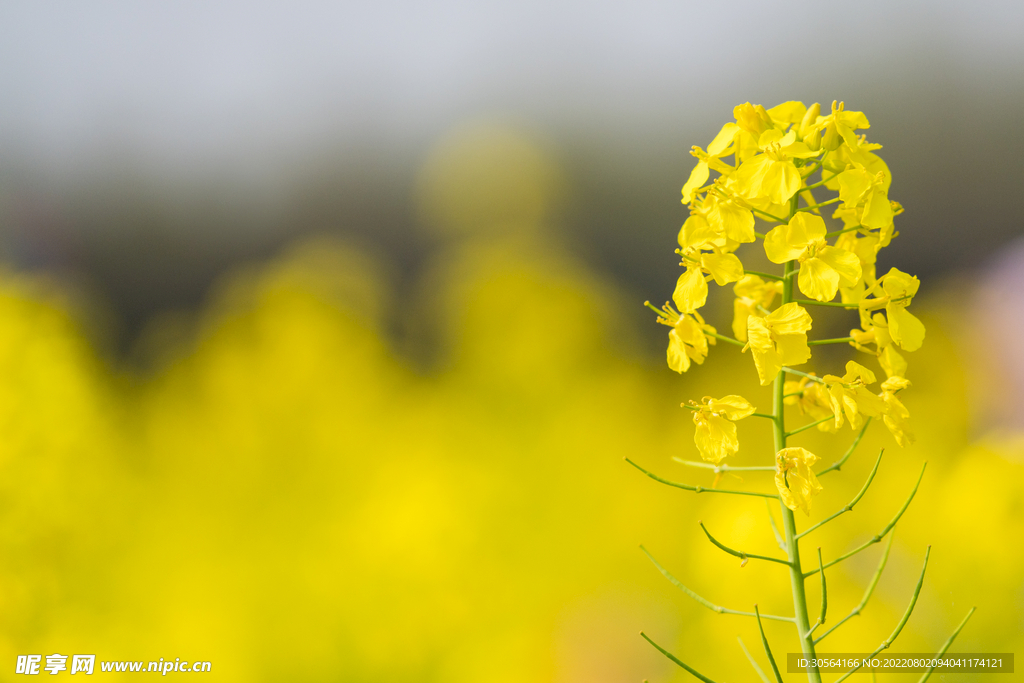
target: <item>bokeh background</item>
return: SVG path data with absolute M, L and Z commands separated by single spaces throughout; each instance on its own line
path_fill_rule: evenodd
M 671 461 L 697 455 L 681 400 L 737 392 L 767 407 L 748 358 L 720 345 L 703 366 L 680 378 L 664 365 L 665 332 L 639 304 L 668 299 L 678 270 L 674 237 L 686 214 L 678 193 L 693 164 L 688 147 L 707 144 L 736 104 L 842 100 L 868 115 L 906 212 L 882 261 L 923 278 L 915 309 L 928 325 L 926 346 L 911 356 L 909 406 L 919 442 L 904 451 L 876 430 L 841 473 L 828 474 L 814 516 L 842 506 L 858 490 L 880 446 L 888 449 L 877 481 L 857 509 L 802 545 L 836 555 L 877 532 L 900 506 L 923 460 L 930 463 L 920 493 L 898 528 L 890 563 L 867 610 L 828 639 L 830 651 L 870 651 L 888 634 L 905 607 L 927 545 L 934 545 L 924 592 L 896 650 L 934 651 L 973 604 L 979 607 L 955 651 L 1024 652 L 1024 225 L 1019 204 L 1024 172 L 1024 5 L 1008 2 L 716 3 L 245 2 L 94 2 L 81 4 L 10 1 L 0 6 L 0 619 L 0 667 L 13 671 L 16 654 L 95 653 L 100 660 L 208 659 L 221 681 L 487 682 L 594 683 L 687 678 L 637 636 L 640 628 L 715 680 L 754 680 L 736 636 L 766 665 L 750 621 L 708 612 L 665 581 L 637 548 L 641 542 L 675 575 L 719 605 L 784 613 L 791 609 L 781 569 L 736 563 L 703 540 L 697 518 L 737 547 L 771 552 L 767 511 L 759 500 L 708 500 L 646 480 L 621 460 L 626 455 L 669 477 L 710 485 L 711 477 Z M 882 550 L 877 546 L 829 574 L 832 620 L 856 604 Z M 742 465 L 763 462 L 767 432 L 744 422 Z M 807 435 L 802 442 L 830 462 L 853 436 Z M 730 292 L 709 303 L 711 323 L 728 328 Z M 767 624 L 777 654 L 797 647 L 786 626 Z M 851 321 L 832 315 L 819 326 L 843 334 Z

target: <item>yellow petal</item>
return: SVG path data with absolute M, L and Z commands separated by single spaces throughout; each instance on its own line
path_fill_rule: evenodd
M 811 329 L 812 321 L 810 316 L 805 309 L 795 302 L 792 302 L 779 307 L 764 319 L 776 334 L 792 334 L 805 333 Z
M 866 384 L 873 384 L 876 380 L 874 373 L 869 369 L 862 365 L 853 361 L 846 362 L 846 374 L 842 377 L 842 382 L 847 383 L 851 383 L 859 379 Z
M 734 421 L 748 417 L 755 412 L 756 408 L 741 396 L 735 395 L 728 395 L 720 399 L 711 399 L 708 403 L 708 407 L 713 411 L 717 413 L 724 413 L 727 418 Z
M 718 239 L 718 236 L 711 227 L 704 216 L 699 214 L 691 214 L 684 223 L 678 235 L 678 242 L 683 249 L 697 249 L 714 242 Z
M 673 296 L 673 300 L 681 313 L 692 313 L 705 304 L 708 290 L 703 274 L 700 268 L 694 265 L 687 267 L 686 271 L 679 277 Z
M 706 461 L 718 464 L 727 457 L 736 453 L 739 447 L 736 427 L 734 423 L 722 417 L 700 411 L 693 414 L 696 427 L 694 440 L 702 458 Z
M 802 183 L 802 179 L 798 170 L 791 160 L 771 161 L 766 169 L 761 188 L 761 196 L 767 196 L 773 203 L 780 204 L 788 202 L 799 190 Z
M 766 110 L 770 117 L 777 123 L 797 123 L 802 120 L 808 108 L 802 102 L 796 101 L 788 101 Z
M 707 219 L 713 230 L 737 242 L 746 243 L 755 241 L 753 213 L 748 209 L 740 206 L 733 201 L 725 199 L 716 195 L 711 195 L 704 205 L 707 210 Z
M 737 281 L 743 277 L 744 272 L 742 264 L 738 258 L 733 254 L 729 253 L 719 254 L 712 253 L 702 255 L 701 260 L 701 264 L 712 276 L 717 284 L 722 285 Z
M 667 350 L 667 359 L 669 367 L 680 374 L 686 372 L 690 367 L 691 361 L 686 351 L 685 346 L 674 330 L 669 332 L 669 344 Z
M 811 353 L 805 334 L 790 334 L 788 335 L 776 335 L 776 344 L 779 360 L 782 365 L 791 366 L 799 365 L 804 363 L 811 359 Z
M 798 284 L 801 292 L 810 298 L 825 302 L 829 301 L 834 298 L 838 290 L 840 279 L 839 273 L 821 259 L 816 257 L 802 261 L 798 275 Z
M 696 190 L 700 189 L 709 178 L 709 167 L 707 162 L 703 160 L 699 160 L 682 189 L 682 203 L 687 204 L 693 201 Z
M 893 224 L 893 212 L 891 204 L 887 196 L 887 193 L 880 188 L 876 188 L 869 193 L 861 221 L 864 226 L 875 229 L 880 229 Z
M 811 498 L 821 492 L 822 488 L 810 466 L 818 461 L 818 457 L 802 448 L 792 447 L 780 450 L 776 457 L 776 469 L 775 482 L 784 503 L 792 510 L 800 509 L 809 516 L 811 507 Z
M 922 346 L 925 335 L 925 327 L 921 321 L 903 307 L 897 304 L 889 303 L 885 306 L 889 325 L 889 332 L 895 342 L 903 349 L 911 352 L 917 350 Z
M 834 247 L 825 246 L 818 249 L 817 257 L 838 273 L 840 285 L 844 287 L 852 287 L 862 278 L 861 260 L 858 255 L 846 250 Z
M 707 151 L 709 155 L 720 156 L 728 147 L 732 143 L 740 129 L 736 123 L 728 122 L 722 128 L 713 140 L 708 146 Z

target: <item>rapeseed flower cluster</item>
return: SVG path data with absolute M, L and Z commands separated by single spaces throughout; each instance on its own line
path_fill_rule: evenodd
M 750 558 L 788 566 L 795 615 L 766 617 L 795 624 L 803 655 L 813 663 L 816 644 L 845 620 L 816 637 L 827 616 L 825 569 L 865 549 L 889 533 L 916 494 L 916 486 L 896 518 L 868 543 L 826 564 L 819 547 L 817 569 L 803 570 L 798 539 L 853 508 L 875 478 L 881 455 L 859 495 L 844 508 L 798 533 L 794 511 L 811 516 L 814 498 L 823 491 L 820 476 L 839 469 L 857 446 L 873 419 L 885 425 L 901 448 L 914 442 L 909 413 L 900 396 L 910 387 L 906 354 L 922 347 L 926 328 L 909 309 L 919 289 L 919 279 L 896 268 L 878 275 L 877 254 L 899 235 L 893 222 L 903 208 L 889 197 L 891 173 L 863 132 L 871 126 L 866 116 L 833 101 L 830 113 L 823 114 L 820 105 L 790 101 L 768 109 L 748 102 L 737 107 L 706 149 L 693 147 L 697 163 L 681 192 L 690 213 L 678 235 L 681 273 L 668 304 L 656 310 L 659 322 L 671 327 L 667 363 L 680 374 L 704 362 L 714 341 L 722 341 L 749 352 L 760 387 L 772 386 L 771 412 L 758 412 L 750 400 L 737 394 L 685 403 L 695 425 L 694 439 L 701 461 L 679 461 L 694 468 L 713 469 L 717 477 L 710 488 L 669 481 L 643 470 L 654 479 L 685 490 L 776 499 L 785 533 L 776 532 L 776 540 L 786 559 L 743 552 L 720 542 L 700 523 L 710 542 L 746 565 Z M 752 416 L 771 421 L 774 442 L 770 460 L 764 452 L 760 464 L 739 466 L 724 462 L 742 451 L 737 423 Z M 858 434 L 844 456 L 829 467 L 816 471 L 821 456 L 788 440 L 812 428 L 835 435 L 846 424 Z M 712 281 L 719 286 L 731 285 L 734 292 L 732 336 L 721 334 L 701 316 Z M 812 311 L 823 307 L 845 309 L 858 321 L 847 337 L 825 338 L 815 335 Z M 724 472 L 774 471 L 775 492 L 719 489 Z M 800 368 L 814 361 L 813 347 L 842 344 L 864 355 L 841 370 L 827 367 L 834 355 L 828 355 L 817 373 Z M 812 626 L 803 583 L 816 573 L 821 579 L 821 612 Z M 751 271 L 741 259 L 742 250 L 762 250 L 768 262 L 782 267 L 774 272 Z M 691 597 L 716 611 L 762 618 L 756 607 L 753 613 L 721 608 L 684 588 Z M 786 426 L 786 407 L 797 409 L 804 423 L 794 428 Z M 711 681 L 656 644 L 657 648 L 698 679 Z M 763 630 L 760 635 L 777 680 L 782 681 Z M 921 588 L 921 581 L 901 625 L 883 646 L 887 647 L 908 619 Z M 810 683 L 821 683 L 820 671 L 812 664 L 806 669 Z M 680 585 L 660 564 L 661 572 Z
M 876 152 L 881 147 L 857 132 L 871 127 L 866 116 L 834 101 L 831 112 L 823 115 L 819 103 L 786 102 L 770 109 L 747 103 L 734 108 L 734 121 L 725 123 L 706 149 L 692 148 L 698 161 L 681 193 L 690 213 L 678 235 L 682 272 L 669 303 L 659 311 L 659 322 L 671 326 L 668 365 L 680 374 L 703 362 L 716 338 L 731 341 L 750 351 L 761 386 L 770 385 L 785 373 L 796 377 L 784 383 L 784 402 L 819 422 L 818 430 L 834 432 L 846 423 L 858 430 L 867 418 L 881 418 L 901 446 L 914 442 L 907 410 L 896 394 L 909 386 L 905 353 L 921 348 L 925 334 L 924 325 L 908 310 L 919 287 L 918 279 L 895 268 L 879 277 L 875 267 L 878 252 L 897 235 L 893 221 L 903 208 L 888 197 L 892 174 Z M 739 450 L 733 416 L 704 407 L 693 414 L 702 458 L 716 465 Z M 841 343 L 873 356 L 888 379 L 877 392 L 875 372 L 851 360 L 843 375 L 806 373 L 790 370 L 812 361 L 811 345 Z M 860 324 L 846 338 L 810 340 L 813 306 L 841 307 L 858 311 Z M 734 284 L 733 338 L 723 337 L 700 316 L 712 280 L 719 286 Z M 746 270 L 737 252 L 741 246 L 759 241 L 769 262 L 785 267 L 774 275 Z M 790 509 L 810 510 L 810 499 L 821 487 L 788 488 L 780 474 L 780 492 Z M 810 455 L 782 458 L 787 463 L 810 461 Z M 830 232 L 825 216 L 843 224 Z M 755 218 L 770 224 L 759 233 Z M 741 396 L 727 398 L 749 405 Z

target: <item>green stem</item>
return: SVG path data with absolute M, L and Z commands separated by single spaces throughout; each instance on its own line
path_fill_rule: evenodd
M 834 414 L 826 417 L 798 428 L 786 434 L 787 438 L 795 435 L 815 427 L 826 422 L 835 420 Z
M 660 652 L 672 661 L 692 675 L 705 683 L 715 683 L 715 681 L 703 675 L 677 658 L 669 652 L 660 646 L 647 636 L 643 631 L 639 634 Z
M 695 601 L 711 610 L 719 614 L 726 614 L 742 616 L 755 617 L 754 613 L 729 609 L 714 604 L 694 592 L 683 584 L 657 562 L 645 548 L 641 544 L 640 548 L 648 558 L 663 575 L 667 579 L 674 585 Z M 793 618 L 771 615 L 762 615 L 762 618 L 793 623 Z
M 814 640 L 815 645 L 823 639 L 847 621 L 855 616 L 858 616 L 865 607 L 873 593 L 887 562 L 895 535 L 891 535 L 888 542 L 879 564 L 864 594 L 860 603 L 846 616 L 821 635 Z
M 643 553 L 671 584 L 680 590 L 694 600 L 711 610 L 717 614 L 734 614 L 738 616 L 754 616 L 754 612 L 746 612 L 723 607 L 701 597 L 686 587 L 677 579 L 666 568 L 659 564 L 643 546 L 639 546 Z M 768 618 L 776 622 L 786 622 L 793 624 L 793 616 L 776 616 L 772 614 L 762 614 L 762 618 Z
M 737 636 L 737 639 L 742 650 L 749 662 L 763 682 L 764 683 L 771 683 L 764 672 L 756 662 L 744 644 L 741 637 Z
M 920 576 L 915 588 L 911 601 L 903 616 L 890 636 L 873 652 L 864 659 L 869 660 L 883 650 L 888 649 L 898 636 L 911 616 L 921 591 L 930 554 L 931 546 L 929 545 L 926 550 L 926 554 Z M 854 668 L 836 680 L 835 683 L 840 683 L 862 667 L 859 666 Z
M 814 375 L 806 373 L 786 367 L 782 367 L 782 372 L 799 376 L 807 378 L 818 383 L 824 384 L 825 383 L 823 379 Z
M 802 212 L 811 211 L 839 202 L 840 198 L 839 197 L 814 205 L 803 207 L 797 210 Z
M 863 496 L 875 477 L 881 460 L 884 448 L 880 452 L 875 464 L 862 488 L 852 501 L 835 513 L 818 523 L 798 534 L 797 538 L 800 538 L 847 512 L 852 511 L 854 507 Z
M 818 182 L 807 186 L 801 189 L 801 192 L 806 190 L 810 190 L 824 185 L 829 182 L 839 174 L 834 174 L 828 178 L 824 178 Z
M 772 466 L 742 466 L 716 465 L 712 463 L 700 461 L 685 460 L 677 457 L 672 457 L 674 461 L 690 467 L 702 469 L 709 469 L 715 472 L 716 474 L 725 472 L 756 471 L 773 471 L 776 469 Z
M 705 329 L 704 334 L 706 335 L 726 342 L 734 345 L 742 347 L 747 345 L 745 343 L 730 337 L 716 333 L 708 332 Z
M 801 566 L 794 513 L 780 498 L 780 506 L 785 538 L 785 543 L 789 560 L 791 587 L 797 631 L 803 654 L 809 659 L 815 659 L 814 645 L 810 632 L 805 589 L 805 581 Z M 782 369 L 775 377 L 773 389 L 773 413 L 777 419 L 773 422 L 774 444 L 776 454 L 786 447 L 786 438 L 784 411 L 784 388 L 786 369 Z M 793 298 L 793 280 L 790 276 L 793 271 L 794 261 L 788 261 L 784 266 L 785 272 L 781 306 L 790 303 Z M 808 667 L 807 674 L 810 683 L 821 683 L 821 676 L 817 667 Z M 790 218 L 796 213 L 796 196 L 790 203 Z
M 922 467 L 922 468 L 915 486 L 910 495 L 901 508 L 884 529 L 866 542 L 857 548 L 824 565 L 826 569 L 860 552 L 874 544 L 880 542 L 892 529 L 908 508 L 916 494 L 924 474 L 925 469 L 927 462 Z M 808 577 L 819 571 L 815 569 L 804 575 Z
M 832 307 L 837 307 L 849 309 L 855 309 L 859 307 L 859 304 L 855 303 L 828 302 L 824 302 L 813 300 L 797 299 L 795 302 L 802 305 L 808 305 Z
M 741 566 L 745 565 L 749 558 L 764 560 L 789 566 L 790 563 L 786 560 L 762 555 L 747 553 L 735 550 L 723 544 L 713 537 L 703 524 L 701 520 L 698 523 L 711 543 L 728 554 L 741 558 Z
M 851 456 L 861 441 L 867 430 L 871 422 L 872 418 L 868 417 L 865 422 L 863 427 L 847 451 L 842 458 L 824 470 L 815 475 L 819 477 L 831 471 L 839 471 L 841 468 Z
M 783 219 L 768 213 L 755 208 L 751 207 L 751 211 L 755 213 L 759 214 L 772 220 L 780 223 L 784 223 L 789 222 L 785 219 Z
M 754 608 L 764 649 L 767 656 L 777 682 L 778 683 L 784 683 L 775 659 L 772 653 L 764 631 L 757 605 L 755 604 Z
M 819 340 L 808 341 L 808 346 L 823 345 L 845 343 L 847 343 L 855 341 L 853 337 L 845 337 L 841 338 L 838 338 Z
M 941 658 L 948 650 L 952 643 L 966 624 L 976 610 L 976 606 L 973 606 L 969 612 L 954 632 L 944 644 L 936 656 L 936 658 Z M 919 679 L 918 683 L 925 683 L 935 669 L 934 665 Z
M 763 272 L 745 269 L 744 272 L 745 274 L 754 275 L 767 279 L 775 281 L 781 281 L 784 279 L 782 277 Z
M 768 494 L 756 492 L 728 490 L 689 485 L 664 479 L 646 470 L 628 458 L 623 458 L 630 464 L 652 479 L 666 485 L 691 491 L 697 493 L 715 493 L 768 498 L 779 499 L 779 496 L 775 494 Z

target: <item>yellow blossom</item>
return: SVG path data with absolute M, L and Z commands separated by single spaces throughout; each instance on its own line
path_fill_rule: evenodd
M 889 299 L 885 307 L 890 334 L 894 342 L 907 351 L 915 351 L 922 346 L 925 335 L 925 329 L 923 323 L 906 309 L 916 294 L 920 284 L 918 279 L 894 268 L 879 280 L 882 288 Z
M 822 131 L 822 145 L 826 150 L 835 151 L 844 141 L 851 147 L 857 147 L 858 141 L 854 131 L 858 129 L 866 129 L 871 126 L 863 112 L 845 111 L 845 103 L 833 101 L 831 114 L 824 117 L 818 122 L 818 126 Z
M 849 420 L 852 429 L 857 429 L 862 425 L 864 416 L 877 417 L 883 413 L 885 406 L 881 398 L 865 388 L 876 381 L 874 373 L 867 368 L 853 361 L 848 361 L 846 365 L 846 374 L 842 377 L 826 374 L 822 379 L 828 387 L 832 410 L 835 416 L 835 428 L 842 427 L 845 418 Z
M 826 239 L 827 229 L 822 218 L 802 211 L 792 218 L 788 224 L 776 226 L 765 236 L 764 245 L 767 256 L 774 263 L 782 264 L 794 260 L 800 261 L 798 281 L 801 292 L 811 298 L 821 301 L 829 301 L 834 298 L 840 286 L 853 287 L 860 280 L 862 273 L 860 260 L 855 254 L 840 248 L 827 245 Z
M 764 131 L 758 139 L 758 146 L 763 152 L 744 161 L 738 168 L 731 178 L 735 192 L 740 196 L 749 199 L 766 198 L 776 204 L 783 204 L 789 201 L 799 190 L 802 184 L 802 178 L 793 160 L 795 158 L 805 158 L 817 155 L 803 143 L 797 140 L 795 130 L 785 134 L 775 128 Z
M 716 234 L 738 243 L 747 243 L 755 241 L 754 218 L 752 211 L 731 198 L 723 196 L 715 192 L 709 192 L 703 204 L 703 208 L 710 227 Z
M 853 344 L 858 350 L 876 355 L 881 366 L 888 377 L 898 376 L 905 377 L 908 365 L 905 359 L 897 352 L 892 340 L 885 317 L 879 313 L 874 313 L 867 322 L 862 322 L 863 329 L 852 329 L 849 334 L 854 340 Z M 877 349 L 873 352 L 866 347 L 871 344 L 875 344 Z
M 812 322 L 808 313 L 798 304 L 789 302 L 763 318 L 752 316 L 748 317 L 747 346 L 751 350 L 762 387 L 770 384 L 782 367 L 802 364 L 810 359 L 811 353 L 807 341 L 806 332 L 810 330 Z
M 798 381 L 785 381 L 784 386 L 784 404 L 798 407 L 801 413 L 810 417 L 816 421 L 832 415 L 831 399 L 826 387 L 822 384 L 807 377 L 803 377 Z M 816 425 L 817 429 L 824 432 L 836 432 L 837 428 L 833 420 Z
M 700 405 L 694 408 L 693 420 L 696 426 L 694 441 L 703 459 L 717 465 L 725 458 L 735 454 L 739 448 L 735 421 L 745 418 L 754 413 L 755 407 L 738 395 L 729 395 L 719 399 L 705 397 Z
M 905 447 L 913 444 L 915 438 L 909 429 L 909 412 L 896 395 L 899 391 L 909 386 L 910 382 L 902 377 L 893 376 L 881 384 L 882 392 L 881 397 L 885 405 L 885 411 L 882 416 L 884 422 L 900 446 Z
M 845 209 L 864 207 L 860 217 L 860 224 L 867 228 L 882 230 L 892 226 L 894 213 L 893 208 L 888 198 L 888 190 L 884 170 L 873 174 L 859 164 L 854 164 L 854 166 L 842 172 L 836 179 L 839 186 L 839 196 Z
M 720 157 L 733 153 L 731 146 L 740 126 L 731 122 L 725 124 L 708 147 L 707 153 L 695 146 L 691 153 L 698 158 L 698 162 L 682 189 L 683 203 L 688 204 L 692 202 L 697 192 L 709 178 L 711 167 L 720 172 L 733 169 L 719 161 Z
M 776 456 L 776 467 L 775 482 L 784 503 L 791 510 L 801 510 L 809 516 L 811 507 L 811 498 L 821 492 L 822 488 L 811 468 L 820 458 L 801 447 L 789 447 L 779 450 Z
M 734 303 L 734 315 L 732 327 L 735 338 L 741 341 L 747 341 L 747 318 L 752 315 L 759 316 L 764 315 L 760 310 L 769 308 L 776 295 L 781 295 L 783 288 L 783 283 L 778 281 L 766 282 L 757 276 L 748 274 L 738 281 L 734 287 L 735 298 Z
M 691 366 L 691 361 L 701 365 L 708 354 L 708 345 L 715 345 L 716 339 L 707 335 L 716 333 L 716 328 L 705 323 L 704 319 L 697 313 L 689 314 L 680 314 L 667 303 L 659 310 L 648 304 L 659 315 L 657 322 L 671 327 L 669 334 L 669 345 L 667 349 L 667 359 L 669 367 L 679 373 L 686 372 Z

